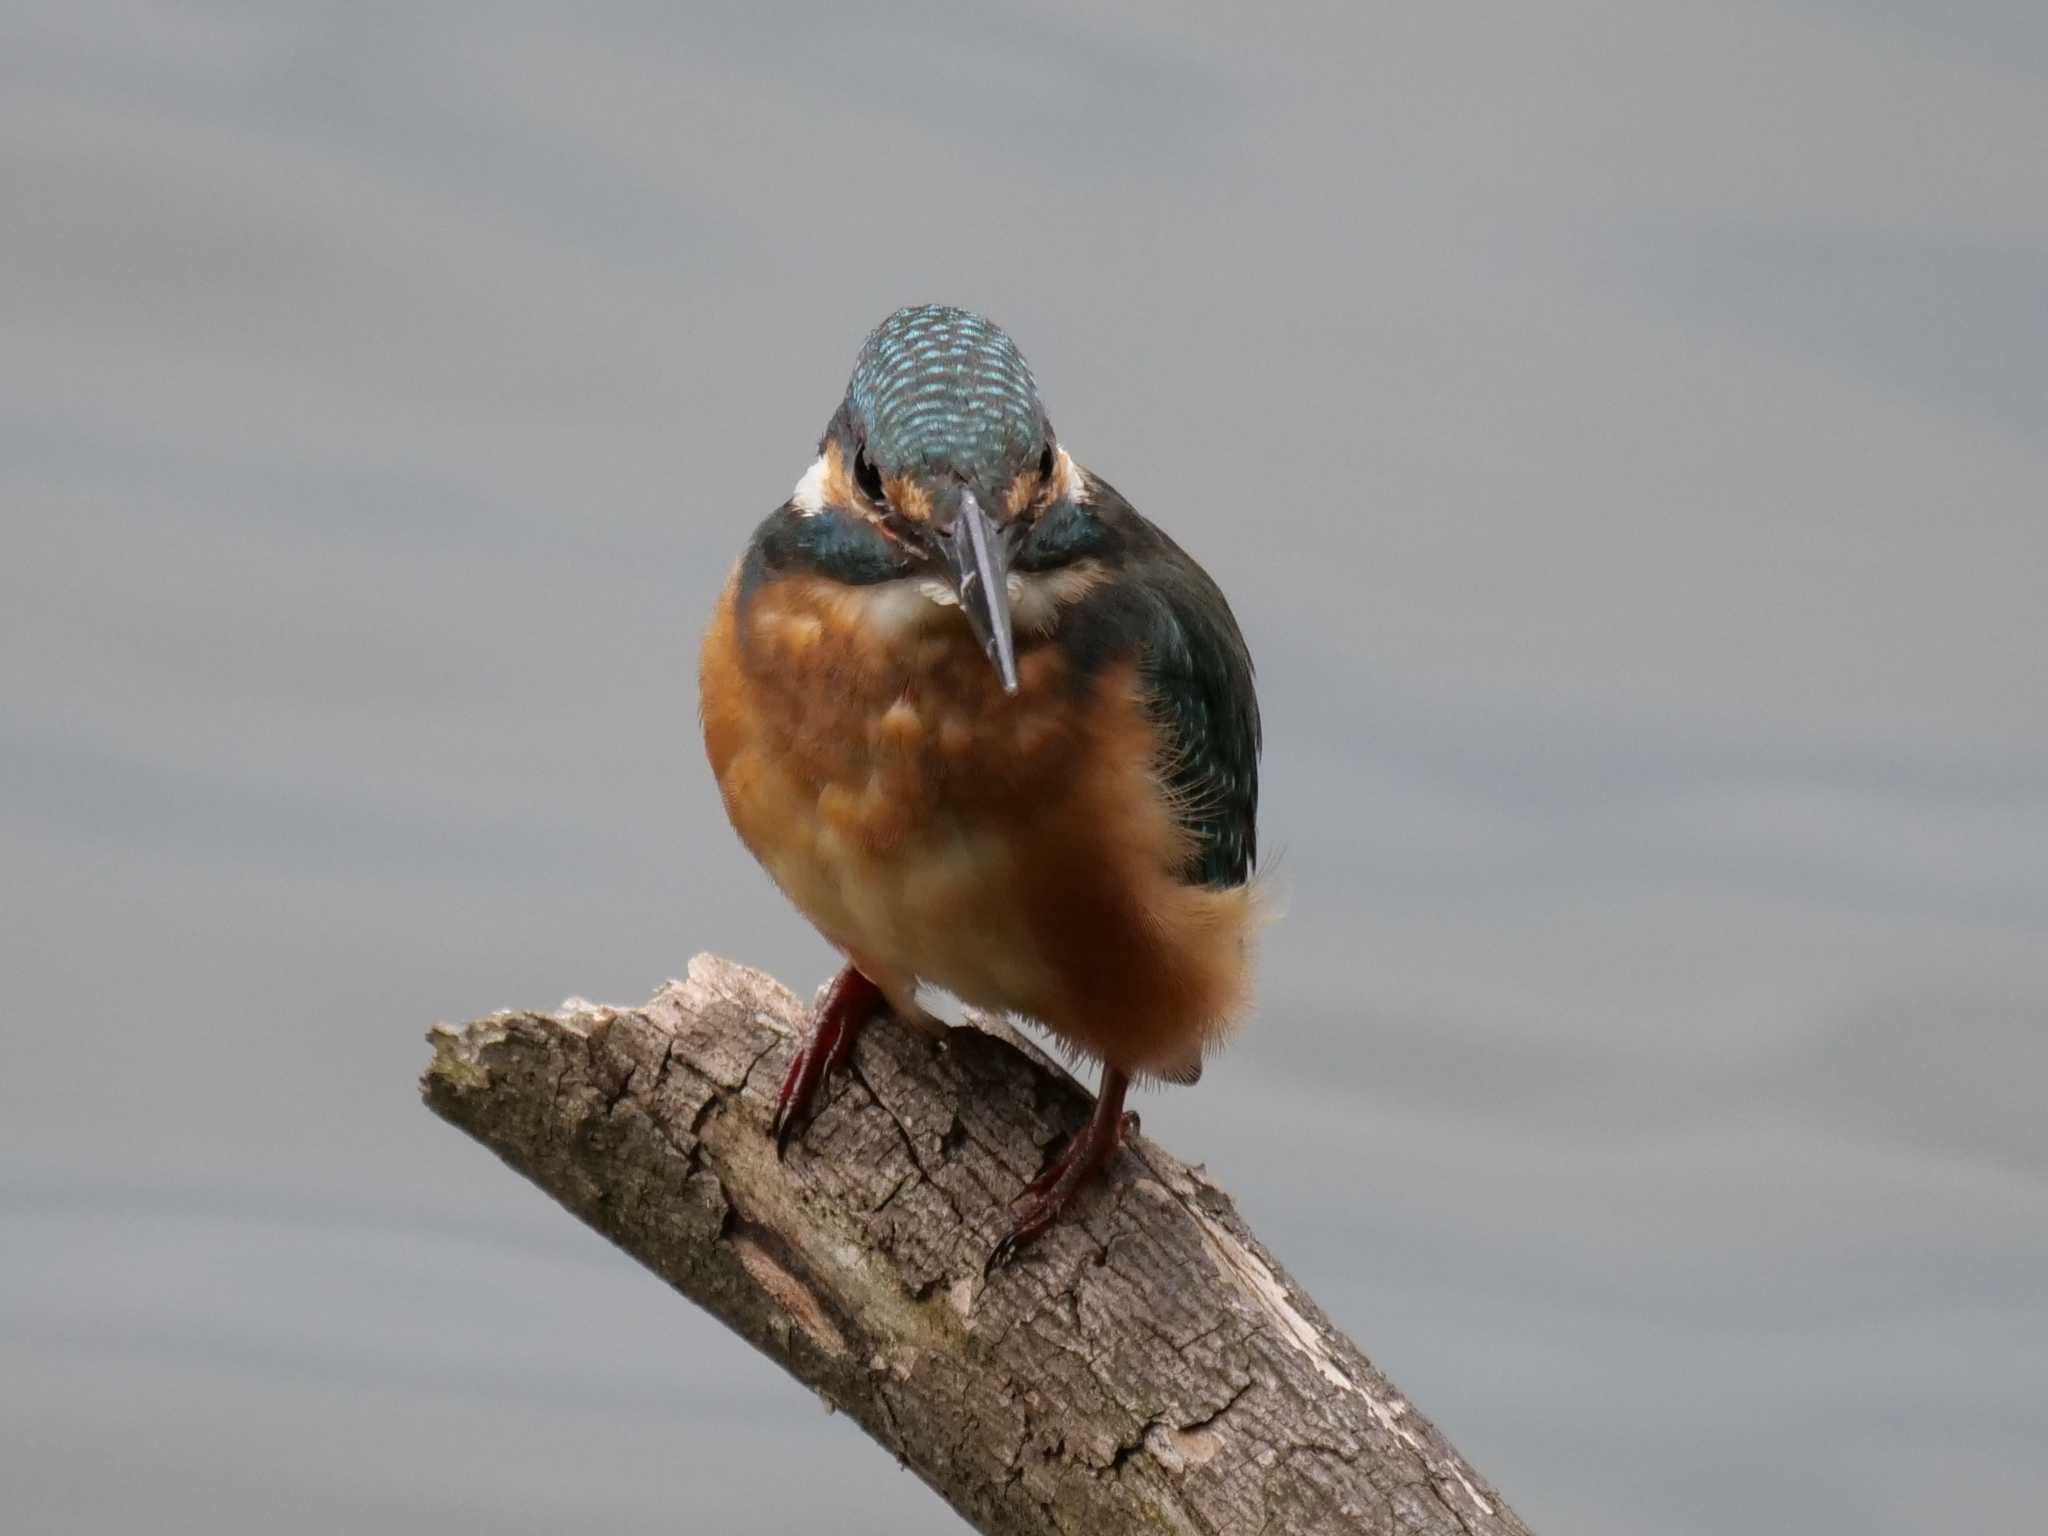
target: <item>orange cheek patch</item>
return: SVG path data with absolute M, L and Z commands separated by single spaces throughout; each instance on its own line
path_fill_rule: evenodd
M 1036 500 L 1043 486 L 1043 478 L 1035 468 L 1021 474 L 1012 482 L 1006 497 L 1006 512 L 1010 518 L 1020 517 Z
M 916 522 L 928 522 L 931 514 L 931 502 L 926 489 L 910 476 L 896 476 L 885 481 L 884 489 L 891 507 L 902 516 Z

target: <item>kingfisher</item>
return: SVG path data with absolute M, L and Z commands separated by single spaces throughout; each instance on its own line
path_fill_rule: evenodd
M 844 959 L 782 1084 L 772 1125 L 779 1156 L 811 1113 L 825 1082 L 845 1069 L 862 1028 L 884 1013 L 936 1034 L 919 992 L 938 987 L 974 1007 L 1032 1021 L 1103 1069 L 1093 1113 L 1026 1191 L 1029 1202 L 987 1259 L 991 1273 L 1047 1230 L 1117 1153 L 1133 1121 L 1124 1104 L 1133 1080 L 1190 1084 L 1250 1003 L 1260 722 L 1250 654 L 1222 591 L 1202 567 L 1104 480 L 1077 464 L 1053 430 L 1026 359 L 1002 328 L 962 308 L 926 304 L 895 311 L 867 336 L 814 459 L 787 500 L 760 523 L 722 590 L 700 652 L 701 717 L 707 752 L 731 825 L 785 895 Z

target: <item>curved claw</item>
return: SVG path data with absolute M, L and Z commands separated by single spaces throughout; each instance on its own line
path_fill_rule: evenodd
M 782 1157 L 804 1113 L 811 1105 L 823 1076 L 827 1057 L 818 1047 L 814 1034 L 793 1057 L 779 1093 L 771 1128 L 775 1140 L 778 1159 Z
M 984 1280 L 990 1279 L 1000 1269 L 1005 1267 L 1036 1233 L 1025 1235 L 1020 1229 L 1009 1232 L 995 1244 L 984 1266 L 983 1275 Z
M 866 1024 L 888 1006 L 878 987 L 850 963 L 838 974 L 819 1007 L 808 1036 L 792 1060 L 780 1090 L 770 1128 L 779 1160 L 807 1121 L 822 1085 L 831 1077 L 843 1073 L 850 1062 L 853 1045 Z
M 1122 1106 L 1129 1082 L 1125 1074 L 1115 1068 L 1107 1069 L 1094 1111 L 1088 1123 L 1075 1133 L 1063 1150 L 1024 1192 L 1035 1197 L 1027 1211 L 994 1246 L 984 1267 L 985 1280 L 1050 1228 L 1094 1177 L 1113 1160 L 1126 1134 L 1136 1131 L 1137 1115 L 1124 1113 Z

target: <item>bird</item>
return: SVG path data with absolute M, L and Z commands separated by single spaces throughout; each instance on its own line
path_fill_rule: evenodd
M 1188 1084 L 1249 1009 L 1259 903 L 1254 880 L 1261 724 L 1249 649 L 1220 587 L 1174 540 L 1073 457 L 1053 429 L 1031 370 L 1010 335 L 977 313 L 943 304 L 899 308 L 864 338 L 844 394 L 792 494 L 756 528 L 718 597 L 700 652 L 700 714 L 706 750 L 731 826 L 782 892 L 846 962 L 824 994 L 780 1090 L 771 1128 L 782 1156 L 869 1023 L 887 1013 L 920 1030 L 941 1031 L 919 994 L 938 987 L 974 1008 L 1031 1021 L 1103 1070 L 1092 1115 L 1024 1191 L 1030 1202 L 987 1256 L 990 1275 L 1052 1227 L 1117 1153 L 1136 1121 L 1124 1104 L 1134 1080 Z

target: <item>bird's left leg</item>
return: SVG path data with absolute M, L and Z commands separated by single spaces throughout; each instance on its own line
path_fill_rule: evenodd
M 780 1157 L 804 1120 L 826 1080 L 846 1070 L 854 1044 L 865 1025 L 890 1007 L 883 992 L 856 964 L 849 962 L 833 981 L 818 1009 L 809 1033 L 793 1059 L 779 1093 L 771 1129 Z
M 1036 1198 L 1026 1212 L 997 1243 L 985 1266 L 985 1276 L 1002 1266 L 1053 1225 L 1083 1189 L 1114 1158 L 1135 1115 L 1125 1115 L 1124 1103 L 1130 1080 L 1122 1070 L 1107 1065 L 1092 1116 L 1026 1192 Z

